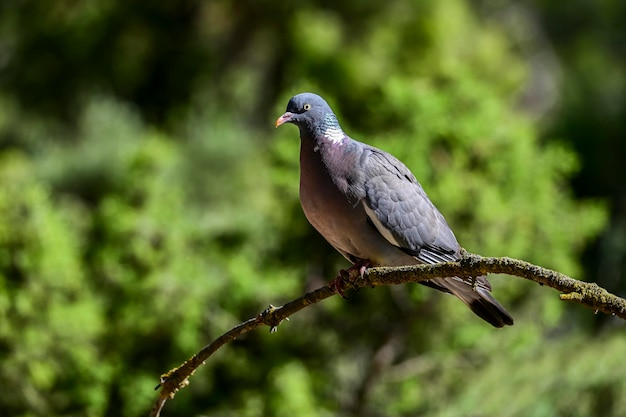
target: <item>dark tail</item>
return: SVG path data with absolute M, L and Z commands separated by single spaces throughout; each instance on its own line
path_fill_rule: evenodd
M 481 289 L 477 289 L 474 294 L 476 295 L 475 297 L 459 298 L 467 304 L 474 313 L 495 327 L 503 327 L 506 325 L 513 325 L 514 321 L 512 317 L 500 303 L 488 292 Z
M 475 284 L 455 278 L 440 278 L 425 282 L 424 284 L 445 292 L 451 293 L 460 299 L 478 316 L 495 327 L 503 327 L 506 325 L 513 325 L 514 321 L 512 317 L 500 303 L 491 295 L 490 291 L 491 287 L 485 277 L 478 277 Z

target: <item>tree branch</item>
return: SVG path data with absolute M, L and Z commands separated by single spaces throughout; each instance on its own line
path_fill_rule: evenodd
M 402 284 L 412 282 L 420 282 L 439 277 L 471 277 L 489 274 L 506 274 L 527 279 L 560 291 L 562 300 L 577 302 L 594 310 L 617 316 L 626 320 L 626 300 L 608 292 L 594 283 L 579 281 L 557 272 L 519 260 L 506 257 L 498 258 L 483 257 L 465 253 L 460 262 L 452 262 L 429 265 L 417 265 L 402 267 L 381 267 L 367 269 L 362 277 L 358 277 L 358 270 L 349 270 L 342 274 L 342 280 L 346 287 L 355 289 L 367 287 Z M 172 398 L 178 390 L 189 384 L 188 378 L 215 352 L 225 344 L 250 331 L 264 325 L 270 326 L 270 331 L 274 332 L 279 324 L 293 314 L 308 306 L 335 295 L 335 292 L 328 287 L 322 287 L 288 303 L 280 307 L 271 306 L 255 317 L 243 322 L 216 339 L 183 364 L 161 376 L 160 384 L 154 389 L 160 389 L 159 397 L 151 410 L 150 417 L 158 417 L 167 399 Z

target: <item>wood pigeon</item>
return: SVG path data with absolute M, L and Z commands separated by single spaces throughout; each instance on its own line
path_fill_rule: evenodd
M 276 127 L 286 123 L 292 123 L 299 127 L 301 140 L 300 163 L 300 196 L 302 208 L 309 222 L 332 246 L 361 271 L 370 266 L 402 266 L 421 263 L 433 263 L 459 260 L 461 248 L 447 222 L 430 200 L 415 177 L 403 163 L 389 153 L 352 139 L 344 133 L 335 115 L 325 100 L 314 93 L 301 93 L 291 98 L 284 114 L 276 120 Z M 465 279 L 455 277 L 439 278 L 427 281 L 423 284 L 454 295 L 462 300 L 475 314 L 496 327 L 513 324 L 513 317 L 490 295 L 491 285 L 484 276 Z

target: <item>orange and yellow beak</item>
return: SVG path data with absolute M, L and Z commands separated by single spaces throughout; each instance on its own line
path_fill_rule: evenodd
M 290 122 L 293 115 L 294 114 L 290 112 L 286 112 L 276 120 L 275 125 L 276 128 L 280 126 L 285 123 L 289 123 Z

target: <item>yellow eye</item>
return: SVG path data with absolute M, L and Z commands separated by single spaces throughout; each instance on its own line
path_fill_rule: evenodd
M 303 107 L 303 109 L 306 111 L 310 110 L 311 106 L 311 105 L 307 103 L 307 105 L 306 103 Z

